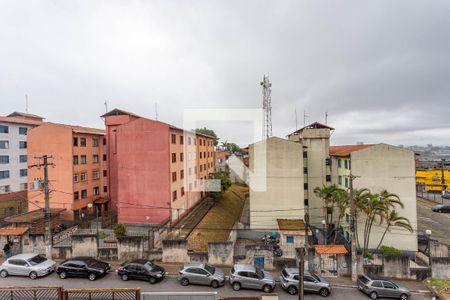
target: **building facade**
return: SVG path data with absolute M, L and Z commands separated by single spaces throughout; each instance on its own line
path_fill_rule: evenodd
M 186 131 L 171 125 L 158 121 L 140 117 L 131 113 L 116 109 L 102 116 L 105 122 L 106 128 L 108 162 L 110 174 L 109 181 L 111 188 L 111 208 L 118 211 L 118 221 L 125 224 L 146 225 L 160 225 L 168 222 L 174 224 L 183 217 L 200 201 L 206 196 L 204 182 L 215 169 L 214 154 L 214 138 L 206 135 Z
M 106 148 L 105 130 L 51 123 L 46 123 L 29 131 L 28 136 L 29 143 L 28 154 L 28 166 L 43 162 L 34 157 L 50 156 L 49 163 L 53 164 L 48 169 L 51 190 L 50 207 L 57 209 L 65 209 L 61 214 L 61 219 L 65 221 L 77 221 L 93 213 L 94 209 L 98 209 L 99 214 L 108 209 L 109 189 Z M 30 168 L 28 174 L 29 185 L 28 196 L 29 201 L 28 208 L 30 212 L 45 207 L 45 200 L 40 185 L 35 183 L 43 180 L 43 168 Z M 87 207 L 92 203 L 92 208 Z
M 0 116 L 0 194 L 27 190 L 28 186 L 27 181 L 27 133 L 29 129 L 42 124 L 43 118 L 34 115 L 15 112 L 7 116 Z

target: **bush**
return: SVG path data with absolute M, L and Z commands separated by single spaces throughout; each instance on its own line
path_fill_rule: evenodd
M 370 252 L 366 250 L 364 253 L 363 257 L 369 259 L 369 260 L 373 260 L 373 256 L 371 252 L 370 254 Z
M 113 229 L 114 235 L 115 233 L 116 238 L 119 237 L 125 236 L 127 231 L 125 226 L 122 224 L 117 224 Z
M 384 245 L 380 247 L 380 250 L 382 254 L 392 255 L 396 255 L 401 254 L 401 250 L 398 249 L 394 247 L 386 246 L 385 247 Z

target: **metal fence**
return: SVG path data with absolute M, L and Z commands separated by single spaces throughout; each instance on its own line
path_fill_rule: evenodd
M 140 300 L 140 289 L 136 288 L 124 288 L 120 289 L 119 288 L 115 289 L 64 289 L 64 300 Z
M 142 294 L 142 300 L 219 300 L 217 292 L 146 292 Z
M 0 300 L 63 300 L 63 291 L 62 287 L 31 287 L 0 287 Z
M 25 287 L 19 286 L 21 287 L 0 287 L 0 300 L 140 300 L 141 298 L 139 288 L 123 288 L 101 289 L 65 289 L 62 287 L 51 287 L 29 286 Z

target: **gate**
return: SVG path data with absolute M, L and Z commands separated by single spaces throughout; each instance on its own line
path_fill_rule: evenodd
M 65 289 L 64 292 L 65 297 L 64 300 L 140 300 L 140 288 L 106 288 L 102 289 Z
M 264 256 L 255 256 L 254 259 L 254 263 L 255 267 L 258 267 L 262 269 L 264 268 L 264 264 L 265 264 L 264 260 Z
M 29 287 L 0 287 L 0 300 L 63 300 L 63 296 L 62 287 L 33 287 L 27 286 Z

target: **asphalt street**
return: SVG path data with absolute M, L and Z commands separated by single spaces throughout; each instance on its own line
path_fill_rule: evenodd
M 9 277 L 0 279 L 0 286 L 63 286 L 66 288 L 140 288 L 142 292 L 218 292 L 219 296 L 235 297 L 238 296 L 258 296 L 262 294 L 260 291 L 242 290 L 237 292 L 232 290 L 231 286 L 227 283 L 222 287 L 215 289 L 205 286 L 196 286 L 192 285 L 185 287 L 181 286 L 175 277 L 167 277 L 162 282 L 152 285 L 144 281 L 123 281 L 114 273 L 109 274 L 92 282 L 87 279 L 81 278 L 75 278 L 61 279 L 54 273 L 47 276 L 33 280 L 26 277 Z M 351 288 L 342 288 L 334 287 L 331 295 L 326 299 L 333 300 L 344 299 L 348 300 L 363 299 L 370 299 L 361 293 L 357 289 Z M 273 293 L 278 294 L 279 298 L 284 300 L 298 299 L 298 295 L 292 296 L 288 294 L 278 285 Z M 430 299 L 429 294 L 426 298 L 421 294 L 413 294 L 412 300 Z M 307 299 L 324 299 L 318 295 L 309 294 L 304 297 Z

